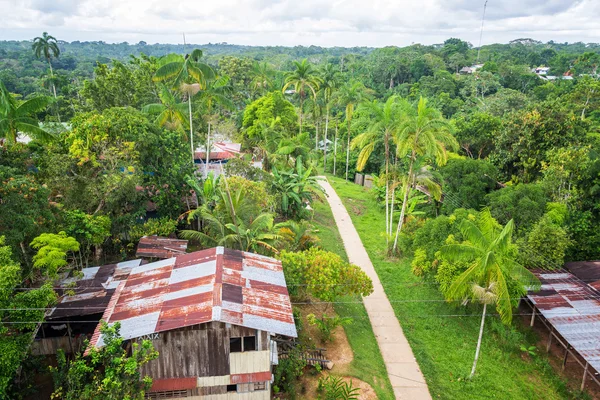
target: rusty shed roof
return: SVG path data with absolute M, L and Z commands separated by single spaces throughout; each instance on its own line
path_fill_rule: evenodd
M 589 285 L 600 291 L 600 259 L 595 261 L 586 261 L 570 262 L 565 264 L 566 269 L 574 275 Z
M 596 371 L 600 371 L 600 293 L 591 286 L 574 275 L 563 270 L 559 272 L 535 272 L 541 282 L 542 286 L 539 292 L 529 294 L 528 297 L 535 305 L 544 317 L 553 325 L 556 330 Z
M 213 321 L 218 321 L 293 337 L 297 336 L 290 300 L 281 263 L 275 259 L 251 253 L 217 247 L 151 263 L 134 268 L 126 281 L 119 284 L 103 317 L 109 324 L 121 322 L 121 336 L 126 339 L 135 338 L 150 334 Z M 103 344 L 97 327 L 91 343 L 99 347 Z
M 131 270 L 141 264 L 141 260 L 133 260 L 114 264 L 85 268 L 81 271 L 83 275 L 81 278 L 68 278 L 60 282 L 61 289 L 59 294 L 63 295 L 60 299 L 58 304 L 48 313 L 47 319 L 53 319 L 94 314 L 99 313 L 103 313 L 118 285 L 122 281 L 126 280 Z
M 176 239 L 158 236 L 144 236 L 139 241 L 136 253 L 136 257 L 147 257 L 164 259 L 176 256 L 176 255 L 185 253 L 187 249 L 188 240 Z

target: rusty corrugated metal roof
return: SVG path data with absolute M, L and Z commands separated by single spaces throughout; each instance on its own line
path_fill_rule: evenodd
M 83 275 L 81 278 L 67 278 L 60 282 L 61 289 L 57 291 L 61 297 L 58 303 L 48 314 L 47 319 L 51 320 L 59 318 L 88 315 L 99 313 L 103 313 L 105 308 L 108 304 L 119 282 L 125 280 L 133 268 L 140 265 L 141 260 L 133 260 L 114 264 L 85 268 L 81 271 Z
M 600 293 L 591 286 L 574 275 L 566 271 L 554 272 L 535 271 L 542 285 L 541 290 L 535 293 L 531 293 L 527 296 L 535 305 L 544 317 L 553 325 L 556 330 L 596 371 L 600 371 Z
M 136 257 L 146 257 L 166 259 L 186 252 L 188 243 L 187 240 L 167 238 L 168 237 L 152 236 L 144 236 L 139 241 L 136 253 Z
M 213 321 L 218 321 L 293 337 L 297 336 L 290 300 L 281 263 L 275 259 L 251 253 L 217 247 L 151 263 L 134 268 L 126 281 L 114 293 L 111 307 L 107 308 L 104 319 L 110 324 L 120 321 L 122 338 L 128 339 Z M 92 340 L 93 345 L 102 346 L 102 339 L 97 333 Z
M 209 160 L 224 160 L 238 157 L 241 152 L 241 144 L 237 143 L 215 142 L 211 147 Z M 195 158 L 197 159 L 206 160 L 206 151 L 205 147 L 195 151 Z
M 586 261 L 570 262 L 565 264 L 565 266 L 570 272 L 589 285 L 600 291 L 600 259 L 595 261 Z

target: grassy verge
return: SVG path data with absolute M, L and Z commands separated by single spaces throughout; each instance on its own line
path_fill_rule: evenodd
M 479 327 L 480 317 L 475 309 L 471 314 L 464 308 L 457 309 L 445 303 L 436 286 L 411 274 L 409 259 L 391 261 L 385 257 L 385 239 L 380 235 L 384 230 L 384 214 L 366 188 L 327 176 L 344 203 L 366 248 L 427 381 L 433 398 L 448 399 L 573 399 L 580 395 L 569 390 L 565 383 L 552 369 L 544 355 L 529 356 L 518 349 L 522 345 L 535 344 L 535 337 L 531 331 L 519 325 L 518 320 L 513 327 L 505 327 L 495 318 L 489 318 L 486 322 L 482 347 L 477 373 L 473 380 L 464 379 L 470 374 Z
M 341 298 L 342 304 L 335 304 L 335 311 L 341 316 L 349 316 L 354 319 L 353 323 L 344 327 L 347 338 L 354 354 L 354 358 L 350 365 L 342 371 L 338 371 L 334 368 L 333 372 L 357 378 L 368 383 L 375 391 L 379 399 L 394 399 L 393 392 L 382 357 L 372 330 L 368 316 L 360 298 Z M 318 230 L 321 246 L 326 250 L 335 252 L 347 261 L 347 258 L 339 232 L 335 224 L 331 210 L 327 202 L 314 202 L 314 218 L 312 222 Z

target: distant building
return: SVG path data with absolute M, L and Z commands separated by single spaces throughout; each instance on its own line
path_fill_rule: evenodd
M 460 74 L 471 74 L 482 68 L 485 65 L 483 64 L 475 64 L 469 67 L 466 66 L 464 67 L 460 70 L 459 71 Z
M 548 67 L 543 66 L 535 68 L 533 72 L 540 76 L 545 76 L 549 74 L 550 68 Z
M 333 141 L 326 139 L 327 140 L 322 140 L 318 142 L 318 149 L 322 151 L 327 150 L 328 150 L 332 147 L 333 143 Z
M 208 173 L 212 172 L 216 176 L 222 174 L 224 165 L 231 159 L 241 157 L 241 144 L 237 143 L 221 142 L 216 142 L 212 144 L 210 154 L 209 153 Z M 204 173 L 207 159 L 206 149 L 204 147 L 200 147 L 195 151 L 194 161 L 200 172 Z

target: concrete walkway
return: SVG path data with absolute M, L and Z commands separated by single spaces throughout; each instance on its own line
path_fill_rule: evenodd
M 350 262 L 360 267 L 373 281 L 374 292 L 363 300 L 367 312 L 391 381 L 396 399 L 403 399 L 426 400 L 431 399 L 426 383 L 390 303 L 385 294 L 378 276 L 345 207 L 336 192 L 324 177 L 320 184 L 325 189 L 332 212 L 342 239 Z

